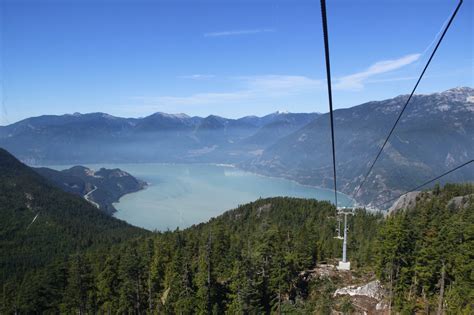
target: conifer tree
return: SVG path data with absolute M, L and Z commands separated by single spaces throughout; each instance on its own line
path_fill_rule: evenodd
M 120 295 L 119 304 L 119 310 L 122 312 L 135 312 L 139 313 L 144 305 L 143 301 L 144 273 L 143 269 L 144 267 L 142 263 L 141 256 L 137 251 L 137 243 L 135 242 L 128 246 L 121 257 L 119 267 L 120 286 L 119 297 Z
M 92 297 L 94 288 L 93 277 L 91 270 L 90 264 L 87 258 L 80 254 L 77 254 L 72 257 L 68 271 L 69 275 L 68 277 L 66 291 L 65 289 L 64 304 L 65 309 L 69 312 L 76 312 L 82 315 L 93 309 L 90 307 L 93 301 Z
M 118 309 L 120 281 L 119 276 L 119 260 L 117 256 L 111 255 L 106 259 L 103 270 L 98 276 L 97 286 L 98 290 L 98 300 L 102 311 L 106 312 L 106 314 L 111 314 L 113 311 Z

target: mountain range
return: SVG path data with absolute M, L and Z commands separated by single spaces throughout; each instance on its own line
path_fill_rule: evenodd
M 287 113 L 277 112 L 263 117 L 249 116 L 238 119 L 229 119 L 213 115 L 206 117 L 191 117 L 184 114 L 172 114 L 158 113 L 142 118 L 121 118 L 102 113 L 34 117 L 0 128 L 0 145 L 28 164 L 74 164 L 116 162 L 230 163 L 247 170 L 261 174 L 288 178 L 304 184 L 332 188 L 333 183 L 329 115 L 313 113 Z M 376 206 L 436 175 L 471 159 L 474 155 L 474 88 L 461 87 L 434 94 L 414 95 L 390 140 L 364 186 L 354 198 L 361 203 Z M 398 115 L 408 96 L 402 95 L 392 99 L 370 102 L 353 107 L 334 111 L 335 125 L 338 190 L 350 195 L 354 194 Z M 447 177 L 451 181 L 469 181 L 474 179 L 474 169 L 472 165 Z
M 355 199 L 365 204 L 378 205 L 452 168 L 474 158 L 474 89 L 465 87 L 451 89 L 444 92 L 425 95 L 414 95 L 367 181 Z M 338 183 L 338 190 L 350 195 L 354 194 L 406 101 L 408 96 L 404 95 L 387 100 L 372 102 L 346 109 L 342 109 L 334 111 L 336 152 Z M 325 114 L 320 116 L 299 130 L 281 139 L 263 151 L 261 155 L 250 161 L 243 162 L 242 168 L 269 175 L 289 178 L 305 184 L 327 187 L 332 187 L 333 181 L 329 115 Z M 474 181 L 474 164 L 446 177 L 445 181 Z
M 184 114 L 173 114 L 158 113 L 142 118 L 121 118 L 102 113 L 81 114 L 77 113 L 69 115 L 55 116 L 51 115 L 29 118 L 8 126 L 0 127 L 0 146 L 7 149 L 20 159 L 30 164 L 79 164 L 101 162 L 205 162 L 236 163 L 252 157 L 255 151 L 272 144 L 280 137 L 290 134 L 313 120 L 318 114 L 277 112 L 263 117 L 250 116 L 239 119 L 229 119 L 213 115 L 206 117 L 190 117 Z

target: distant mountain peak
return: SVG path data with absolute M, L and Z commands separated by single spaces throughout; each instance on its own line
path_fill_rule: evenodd
M 474 94 L 474 89 L 469 87 L 457 87 L 445 91 L 440 93 L 436 93 L 436 95 L 440 96 L 447 99 L 462 102 L 472 103 L 473 102 Z
M 114 116 L 106 113 L 100 113 L 101 117 L 108 119 L 115 119 L 118 118 Z
M 157 112 L 152 115 L 153 116 L 160 116 L 168 118 L 186 119 L 190 118 L 191 117 L 186 114 L 183 113 L 179 113 L 173 114 L 161 112 Z
M 456 87 L 452 88 L 440 93 L 440 94 L 451 93 L 474 93 L 474 88 L 463 86 L 465 87 L 460 86 L 458 87 Z
M 458 86 L 460 87 L 456 87 L 445 90 L 440 92 L 428 93 L 415 93 L 415 96 L 446 96 L 451 98 L 454 97 L 458 96 L 474 95 L 474 88 L 465 86 Z M 401 94 L 399 95 L 389 99 L 382 100 L 382 102 L 386 101 L 390 101 L 404 99 L 408 98 L 409 94 Z
M 220 121 L 222 122 L 226 120 L 226 118 L 216 115 L 210 115 L 208 116 L 204 119 L 209 120 L 215 120 Z
M 117 119 L 118 117 L 105 113 L 101 112 L 97 112 L 87 113 L 83 114 L 79 112 L 75 112 L 72 114 L 66 114 L 62 116 L 70 116 L 80 118 L 86 118 L 84 119 L 91 118 L 96 118 L 98 117 L 108 119 Z M 53 115 L 52 117 L 57 117 Z

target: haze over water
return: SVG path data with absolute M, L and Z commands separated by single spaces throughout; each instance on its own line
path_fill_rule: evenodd
M 118 211 L 114 216 L 130 223 L 147 229 L 164 231 L 168 229 L 185 228 L 208 220 L 240 205 L 262 198 L 278 196 L 287 196 L 325 200 L 332 200 L 334 195 L 331 190 L 315 188 L 298 184 L 290 180 L 266 177 L 243 171 L 230 166 L 199 164 L 101 164 L 86 166 L 96 170 L 101 167 L 112 168 L 119 168 L 151 184 L 144 190 L 123 196 L 115 206 Z M 347 196 L 339 193 L 338 200 L 341 206 L 350 205 L 353 201 Z

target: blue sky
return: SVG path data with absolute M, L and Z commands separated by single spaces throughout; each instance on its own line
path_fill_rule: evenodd
M 42 1 L 0 0 L 1 101 L 0 124 L 8 124 L 30 116 L 79 112 L 106 112 L 117 116 L 142 117 L 158 111 L 203 116 L 214 114 L 230 117 L 249 115 L 262 115 L 278 110 L 297 112 L 328 112 L 319 1 L 267 1 L 263 0 L 219 1 L 130 1 L 82 0 Z M 327 0 L 335 108 L 348 107 L 368 101 L 388 98 L 410 92 L 432 48 L 431 44 L 458 3 L 453 0 L 365 0 L 357 1 Z M 420 93 L 438 92 L 456 86 L 473 86 L 473 1 L 465 1 L 419 88 Z

